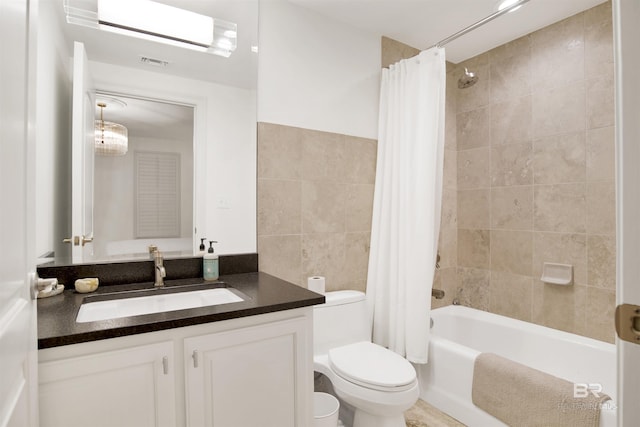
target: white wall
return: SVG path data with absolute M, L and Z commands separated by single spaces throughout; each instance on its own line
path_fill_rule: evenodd
M 258 121 L 377 139 L 377 127 L 380 72 L 380 36 L 363 32 L 282 0 L 260 1 L 259 35 Z
M 91 71 L 96 87 L 99 91 L 120 93 L 176 102 L 195 106 L 196 127 L 194 136 L 197 142 L 194 154 L 195 184 L 197 236 L 194 240 L 199 244 L 199 238 L 203 237 L 221 242 L 217 245 L 218 252 L 223 254 L 256 252 L 256 114 L 255 91 L 210 83 L 90 61 Z M 92 52 L 87 52 L 90 60 Z
M 70 170 L 71 154 L 70 150 L 71 96 L 71 85 L 69 63 L 70 52 L 66 48 L 66 44 L 59 28 L 53 7 L 59 7 L 58 2 L 40 2 L 38 21 L 37 76 L 36 139 L 36 255 L 40 256 L 50 251 L 55 251 L 57 256 L 70 255 L 70 245 L 62 245 L 62 239 L 71 235 L 70 211 L 67 207 L 70 203 L 70 194 L 63 188 L 70 188 Z

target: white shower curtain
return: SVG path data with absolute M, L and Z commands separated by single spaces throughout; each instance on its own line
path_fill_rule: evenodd
M 440 223 L 444 145 L 445 71 L 445 52 L 443 48 L 432 48 L 411 59 L 403 60 L 382 71 L 377 160 L 372 231 L 367 284 L 367 303 L 373 323 L 373 341 L 398 353 L 415 363 L 427 363 L 430 326 L 431 293 L 436 260 Z

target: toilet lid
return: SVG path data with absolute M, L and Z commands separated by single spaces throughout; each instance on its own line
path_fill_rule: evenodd
M 401 391 L 411 388 L 416 380 L 416 372 L 412 365 L 405 359 L 399 355 L 376 344 L 369 342 L 360 342 L 331 349 L 328 356 L 330 366 L 339 376 L 353 383 L 372 389 L 388 391 Z

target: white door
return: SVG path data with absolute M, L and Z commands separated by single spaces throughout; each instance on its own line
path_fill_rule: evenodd
M 625 330 L 630 337 L 630 341 L 617 339 L 618 363 L 618 426 L 635 426 L 640 424 L 640 406 L 638 400 L 640 393 L 640 312 L 634 306 L 640 307 L 640 198 L 640 114 L 640 79 L 637 74 L 640 69 L 640 50 L 637 45 L 640 38 L 640 0 L 613 0 L 616 73 L 616 109 L 617 189 L 617 285 L 616 294 L 618 309 L 631 307 L 631 311 L 624 315 L 616 316 L 621 320 L 617 328 L 619 337 L 624 335 Z M 635 325 L 628 321 L 635 318 Z
M 95 129 L 94 124 L 96 107 L 95 98 L 95 90 L 90 76 L 88 59 L 83 44 L 75 41 L 74 48 L 72 110 L 72 235 L 69 240 L 72 245 L 72 259 L 74 263 L 85 262 L 91 260 L 93 232 L 93 205 L 94 153 Z
M 35 159 L 33 133 L 35 112 L 34 93 L 35 83 L 34 70 L 36 9 L 29 0 L 0 0 L 0 238 L 0 427 L 11 426 L 37 426 L 37 359 L 36 336 L 36 305 L 30 290 L 29 272 L 35 271 L 35 264 L 33 232 L 35 228 L 34 201 Z

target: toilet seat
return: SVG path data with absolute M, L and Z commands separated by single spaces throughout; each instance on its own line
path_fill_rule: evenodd
M 348 381 L 366 388 L 388 392 L 404 391 L 414 387 L 416 380 L 416 372 L 412 365 L 405 359 L 399 355 L 376 344 L 369 342 L 360 342 L 331 349 L 328 354 L 329 365 L 339 376 Z

